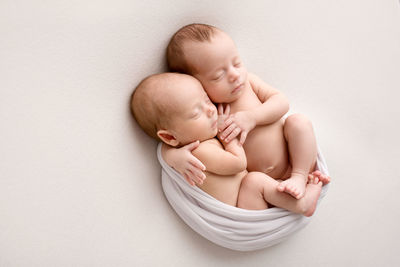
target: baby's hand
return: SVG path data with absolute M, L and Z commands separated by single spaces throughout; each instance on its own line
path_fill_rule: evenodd
M 219 137 L 226 142 L 229 142 L 235 138 L 240 134 L 240 138 L 239 142 L 243 145 L 246 139 L 248 134 L 256 125 L 255 119 L 246 111 L 241 111 L 236 113 L 229 116 L 219 128 L 222 132 Z
M 191 152 L 198 147 L 200 143 L 198 140 L 194 142 L 189 144 L 178 149 L 170 149 L 168 152 L 168 164 L 184 176 L 188 183 L 193 186 L 197 184 L 201 185 L 206 177 L 203 172 L 206 169 L 202 162 L 195 157 Z
M 226 104 L 225 109 L 223 105 L 224 104 L 218 104 L 218 127 L 219 133 L 222 132 L 223 129 L 225 129 L 225 120 L 229 118 L 230 109 L 230 105 L 228 104 Z

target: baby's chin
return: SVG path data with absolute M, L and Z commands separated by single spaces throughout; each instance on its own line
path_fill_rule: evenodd
M 217 136 L 218 132 L 218 128 L 216 126 L 215 130 L 214 128 L 211 135 L 210 133 L 210 137 L 207 139 L 215 138 Z
M 212 130 L 209 135 L 197 136 L 197 138 L 192 140 L 189 140 L 185 142 L 181 142 L 179 145 L 180 147 L 183 146 L 187 145 L 194 142 L 199 141 L 201 142 L 206 141 L 211 139 L 216 138 L 218 131 L 218 129 L 214 129 L 216 130 Z
M 202 141 L 200 142 L 215 138 L 216 137 L 218 133 L 218 129 L 216 128 L 217 129 L 212 129 L 208 135 L 201 136 L 203 137 L 198 139 L 198 140 Z

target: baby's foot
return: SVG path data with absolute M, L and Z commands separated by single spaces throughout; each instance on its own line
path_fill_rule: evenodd
M 309 181 L 306 187 L 306 191 L 304 196 L 303 198 L 299 200 L 299 203 L 302 207 L 304 217 L 305 216 L 309 217 L 313 215 L 316 209 L 322 186 L 322 182 L 317 178 L 313 178 L 315 179 L 309 179 Z
M 292 176 L 286 180 L 281 182 L 277 187 L 277 190 L 281 192 L 285 192 L 293 196 L 294 198 L 299 199 L 303 197 L 306 189 L 307 178 L 300 174 L 292 174 Z
M 310 179 L 317 178 L 324 184 L 322 185 L 325 185 L 329 183 L 330 183 L 330 176 L 323 174 L 318 170 L 315 171 L 310 174 L 309 174 L 308 178 Z

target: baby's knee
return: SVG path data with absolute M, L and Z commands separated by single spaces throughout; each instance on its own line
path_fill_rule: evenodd
M 241 183 L 241 190 L 246 190 L 255 191 L 260 190 L 261 187 L 262 189 L 262 185 L 261 176 L 257 173 L 259 172 L 250 172 L 244 177 Z
M 262 178 L 265 178 L 265 174 L 257 172 L 251 172 L 243 178 L 240 188 L 237 203 L 237 207 L 245 209 L 254 210 L 260 210 L 267 209 L 268 205 L 264 198 L 264 184 L 265 180 Z
M 285 128 L 288 127 L 293 129 L 293 128 L 301 130 L 302 129 L 308 128 L 312 128 L 312 124 L 311 122 L 305 115 L 301 114 L 293 114 L 293 115 L 288 116 L 285 122 Z
M 276 180 L 261 172 L 249 172 L 243 179 L 241 183 L 240 190 L 243 191 L 259 192 L 263 193 L 266 187 L 272 188 L 276 187 L 278 183 Z

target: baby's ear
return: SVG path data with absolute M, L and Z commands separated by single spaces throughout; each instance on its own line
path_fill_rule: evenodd
M 167 130 L 158 130 L 157 132 L 157 136 L 165 143 L 169 145 L 174 147 L 178 145 L 179 143 L 176 139 L 174 135 L 169 131 Z

